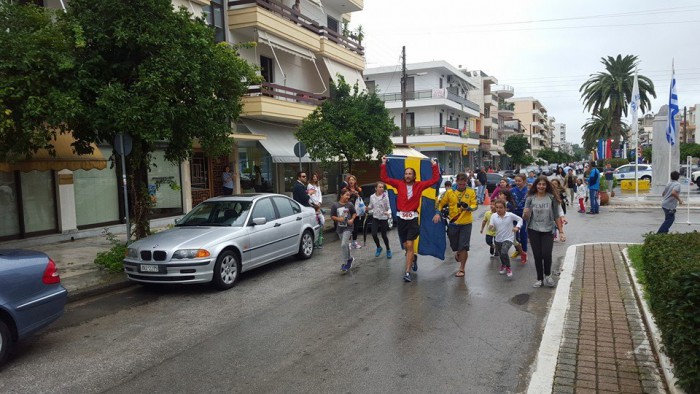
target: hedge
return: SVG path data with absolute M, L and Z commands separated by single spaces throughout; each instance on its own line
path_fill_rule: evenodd
M 674 372 L 681 387 L 688 393 L 700 393 L 700 233 L 647 234 L 642 250 L 642 268 L 646 281 L 646 288 L 649 304 L 661 333 L 664 350 L 674 363 Z

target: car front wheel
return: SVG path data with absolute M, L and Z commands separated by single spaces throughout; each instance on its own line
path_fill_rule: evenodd
M 313 234 L 310 230 L 306 230 L 302 235 L 299 247 L 298 257 L 301 259 L 309 259 L 313 255 L 314 247 L 314 243 Z
M 234 252 L 228 250 L 222 252 L 218 257 L 214 269 L 213 278 L 212 282 L 217 289 L 224 290 L 229 289 L 235 285 L 241 270 L 241 265 Z
M 12 342 L 10 331 L 9 327 L 7 325 L 4 321 L 0 320 L 0 366 L 5 362 L 9 355 Z

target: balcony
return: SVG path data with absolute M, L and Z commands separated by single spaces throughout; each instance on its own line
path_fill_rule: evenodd
M 408 101 L 419 100 L 446 99 L 478 112 L 481 110 L 478 104 L 474 103 L 467 99 L 449 92 L 444 89 L 435 89 L 433 90 L 423 90 L 406 92 L 406 100 Z M 401 101 L 402 97 L 401 93 L 386 93 L 377 95 L 383 102 L 392 102 Z
M 251 86 L 247 94 L 242 98 L 243 108 L 241 116 L 257 119 L 276 121 L 291 123 L 299 123 L 306 117 L 313 112 L 313 110 L 325 100 L 325 97 L 308 92 L 269 83 L 262 83 L 261 85 Z
M 365 66 L 364 57 L 364 48 L 359 41 L 342 35 L 329 29 L 303 14 L 298 14 L 278 0 L 236 0 L 228 2 L 229 10 L 229 29 L 234 30 L 258 28 L 277 36 L 282 37 L 295 44 L 359 70 L 363 70 Z
M 467 132 L 463 130 L 453 129 L 452 130 L 457 130 L 459 135 L 456 135 L 448 131 L 445 126 L 434 125 L 436 126 L 431 126 L 409 127 L 406 128 L 408 137 L 409 136 L 436 135 L 450 135 L 459 136 L 465 138 L 479 139 L 480 137 L 478 133 L 472 132 Z M 402 137 L 402 132 L 400 129 L 393 132 L 392 135 L 394 137 Z
M 492 85 L 491 87 L 491 91 L 496 93 L 500 99 L 507 99 L 513 97 L 514 93 L 514 89 L 512 86 L 508 85 Z
M 536 122 L 532 123 L 533 130 L 534 129 L 543 129 L 543 127 L 541 123 Z

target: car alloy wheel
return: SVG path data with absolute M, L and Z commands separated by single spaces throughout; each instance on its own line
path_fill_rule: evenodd
M 222 252 L 218 257 L 214 269 L 213 282 L 216 287 L 223 290 L 233 287 L 239 276 L 241 266 L 235 254 L 230 249 Z
M 314 241 L 312 233 L 310 230 L 305 230 L 301 237 L 299 250 L 298 257 L 302 259 L 307 259 L 311 257 L 313 253 L 314 249 L 313 244 Z

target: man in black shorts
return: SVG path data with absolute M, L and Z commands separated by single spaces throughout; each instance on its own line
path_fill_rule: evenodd
M 412 168 L 406 168 L 404 172 L 404 178 L 401 180 L 389 178 L 386 168 L 387 157 L 383 155 L 380 170 L 380 178 L 383 182 L 396 188 L 397 194 L 397 203 L 398 231 L 400 240 L 404 241 L 403 245 L 406 251 L 406 260 L 405 273 L 402 279 L 406 282 L 412 282 L 410 270 L 418 271 L 417 258 L 414 252 L 414 242 L 420 233 L 419 226 L 419 218 L 418 209 L 422 193 L 426 189 L 436 184 L 441 178 L 438 165 L 435 159 L 431 159 L 432 169 L 432 178 L 428 180 L 416 182 L 416 170 Z
M 448 206 L 448 238 L 450 242 L 451 249 L 456 253 L 456 258 L 460 264 L 460 268 L 455 275 L 457 277 L 464 277 L 466 262 L 468 258 L 468 252 L 470 248 L 470 241 L 473 217 L 471 212 L 477 210 L 477 200 L 475 191 L 467 186 L 468 179 L 466 174 L 460 173 L 456 177 L 457 190 L 445 194 L 444 198 L 439 201 L 436 214 L 433 219 L 434 223 L 438 223 L 441 218 L 439 213 L 443 207 Z

